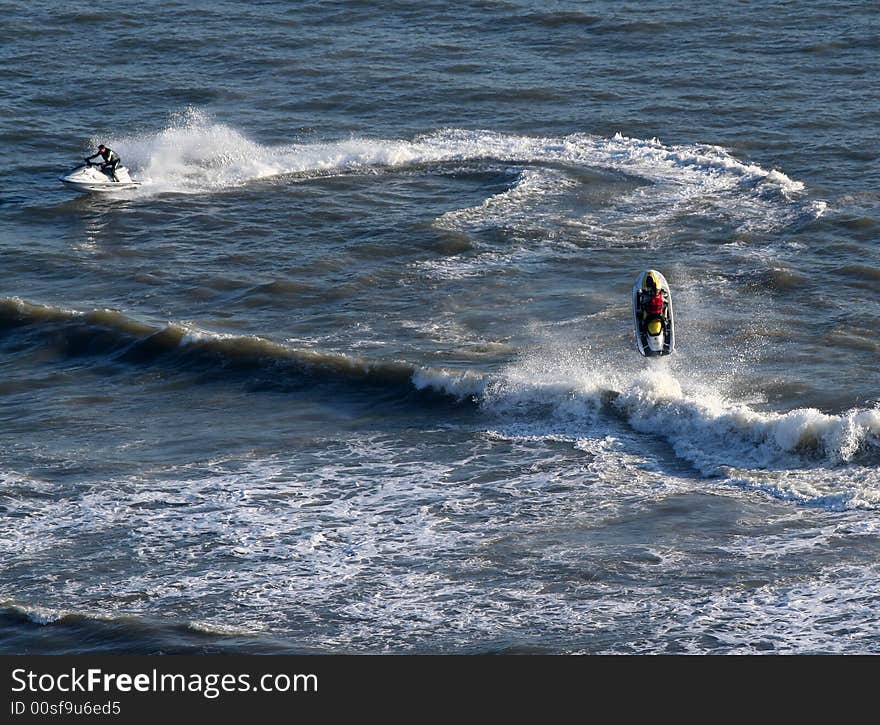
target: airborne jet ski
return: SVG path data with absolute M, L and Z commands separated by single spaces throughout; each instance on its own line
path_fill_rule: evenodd
M 674 325 L 671 295 L 667 281 L 662 274 L 654 270 L 647 270 L 639 275 L 633 288 L 633 309 L 636 341 L 640 353 L 647 357 L 670 355 L 674 349 Z
M 102 171 L 99 164 L 88 162 L 72 169 L 58 179 L 78 191 L 86 193 L 93 192 L 111 192 L 137 188 L 141 184 L 132 179 L 127 168 L 122 166 L 116 167 L 115 171 L 118 181 L 114 180 L 110 175 Z

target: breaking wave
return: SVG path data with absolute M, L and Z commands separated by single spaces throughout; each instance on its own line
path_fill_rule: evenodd
M 52 347 L 61 358 L 92 357 L 105 362 L 133 365 L 163 365 L 169 369 L 179 371 L 210 369 L 222 373 L 260 376 L 280 387 L 299 385 L 304 377 L 332 382 L 361 382 L 371 385 L 412 390 L 410 382 L 416 372 L 414 365 L 396 361 L 375 361 L 360 357 L 297 347 L 253 335 L 234 335 L 207 331 L 189 322 L 172 322 L 159 326 L 133 319 L 118 311 L 103 309 L 85 312 L 29 303 L 17 298 L 0 299 L 0 333 L 24 328 L 30 345 Z M 438 387 L 437 392 L 446 393 Z
M 296 347 L 260 337 L 213 333 L 187 323 L 149 324 L 110 310 L 78 311 L 33 304 L 9 297 L 0 302 L 0 336 L 20 332 L 32 346 L 53 346 L 60 356 L 80 359 L 85 356 L 124 365 L 163 365 L 172 370 L 213 370 L 217 376 L 246 376 L 282 390 L 298 388 L 305 381 L 354 386 L 359 391 L 440 396 L 453 405 L 477 405 L 498 434 L 514 437 L 557 436 L 575 443 L 624 435 L 634 439 L 666 441 L 675 459 L 686 462 L 704 477 L 720 478 L 793 500 L 836 508 L 880 506 L 880 475 L 871 463 L 880 450 L 880 408 L 859 408 L 833 413 L 801 407 L 784 412 L 766 411 L 723 395 L 717 388 L 717 379 L 700 384 L 700 376 L 689 370 L 686 386 L 663 361 L 650 367 L 626 367 L 584 349 L 564 353 L 535 350 L 500 372 L 428 367 L 401 360 L 380 360 Z M 818 466 L 826 470 L 823 476 L 798 475 Z
M 795 408 L 786 412 L 766 411 L 724 395 L 718 388 L 717 376 L 702 382 L 698 371 L 688 370 L 686 386 L 664 360 L 646 369 L 600 359 L 589 349 L 555 356 L 540 350 L 526 356 L 487 385 L 480 404 L 501 419 L 496 434 L 511 438 L 544 437 L 568 440 L 580 447 L 588 440 L 603 439 L 613 447 L 646 450 L 645 440 L 665 441 L 675 459 L 686 462 L 703 476 L 768 493 L 775 497 L 834 510 L 849 508 L 880 508 L 880 474 L 875 464 L 880 452 L 880 406 L 827 413 L 814 408 Z M 663 452 L 651 452 L 663 466 Z

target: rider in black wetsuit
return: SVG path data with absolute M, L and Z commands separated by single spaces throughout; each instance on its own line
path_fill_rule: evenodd
M 118 182 L 119 180 L 116 175 L 116 169 L 119 165 L 121 161 L 120 157 L 116 152 L 102 144 L 99 144 L 97 153 L 84 159 L 87 163 L 98 156 L 102 157 L 104 161 L 100 164 L 101 170 L 105 172 L 113 181 Z

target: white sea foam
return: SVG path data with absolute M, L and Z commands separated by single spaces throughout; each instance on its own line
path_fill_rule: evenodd
M 271 341 L 255 336 L 245 336 L 218 332 L 205 329 L 194 323 L 186 321 L 177 323 L 169 323 L 164 329 L 181 335 L 179 345 L 183 347 L 215 342 L 232 341 L 252 342 L 258 344 L 272 345 Z
M 418 367 L 413 374 L 412 383 L 418 390 L 433 390 L 459 398 L 478 397 L 485 393 L 487 386 L 491 384 L 492 377 L 470 371 L 451 371 Z
M 65 612 L 59 609 L 55 609 L 37 606 L 27 606 L 19 605 L 9 601 L 4 602 L 0 601 L 0 606 L 9 607 L 13 609 L 33 623 L 41 625 L 51 624 L 58 621 L 65 616 Z
M 545 199 L 549 195 L 561 193 L 575 186 L 575 181 L 555 169 L 521 169 L 518 174 L 516 181 L 505 191 L 489 197 L 478 206 L 447 212 L 434 222 L 439 228 L 462 229 L 470 229 L 488 226 L 508 226 L 526 223 L 534 225 L 536 212 L 534 202 Z
M 865 597 L 876 596 L 876 575 L 869 569 L 835 570 L 836 586 L 824 592 L 821 574 L 811 583 L 776 576 L 771 584 L 722 589 L 698 587 L 704 547 L 682 547 L 658 532 L 654 540 L 615 530 L 639 525 L 633 517 L 670 497 L 694 491 L 701 482 L 646 468 L 633 435 L 577 438 L 574 447 L 565 435 L 463 435 L 458 445 L 445 433 L 426 432 L 405 444 L 396 435 L 356 434 L 252 461 L 233 456 L 108 481 L 59 498 L 44 498 L 39 508 L 0 519 L 0 534 L 14 528 L 16 540 L 0 535 L 0 557 L 39 572 L 88 571 L 88 576 L 66 576 L 63 589 L 56 592 L 33 574 L 17 580 L 22 602 L 39 594 L 48 605 L 20 608 L 33 622 L 48 623 L 70 611 L 96 618 L 137 615 L 190 620 L 192 630 L 237 635 L 267 631 L 332 651 L 471 647 L 518 633 L 550 648 L 597 650 L 604 630 L 618 629 L 638 611 L 652 624 L 634 642 L 616 635 L 612 651 L 651 650 L 670 640 L 694 651 L 706 651 L 695 636 L 729 620 L 719 649 L 748 652 L 756 631 L 771 637 L 783 611 L 798 618 L 797 636 L 780 645 L 794 652 L 815 648 L 856 652 L 861 645 L 836 639 L 819 623 L 832 612 L 857 628 L 873 617 Z M 849 512 L 833 522 L 804 519 L 796 537 L 743 531 L 735 554 L 721 560 L 748 570 L 776 571 L 781 560 L 800 561 L 818 547 L 876 535 L 877 527 Z M 687 592 L 668 593 L 670 578 L 689 582 Z M 21 548 L 20 543 L 34 540 L 43 546 Z M 781 523 L 794 514 L 780 508 Z M 660 569 L 666 586 L 656 587 Z M 760 626 L 739 631 L 750 620 Z
M 576 444 L 609 436 L 608 414 L 617 413 L 626 423 L 628 432 L 667 442 L 676 456 L 706 475 L 735 485 L 767 492 L 777 497 L 831 509 L 854 508 L 877 508 L 880 504 L 880 472 L 858 464 L 858 455 L 880 449 L 880 408 L 865 408 L 831 414 L 807 407 L 784 412 L 763 411 L 725 396 L 713 383 L 690 371 L 686 378 L 678 378 L 664 362 L 645 368 L 629 368 L 598 356 L 587 348 L 537 349 L 489 380 L 481 399 L 486 411 L 506 421 L 495 429 L 512 437 L 561 434 Z M 657 466 L 656 455 L 662 467 L 662 451 L 651 451 L 645 460 L 645 468 Z M 647 448 L 637 441 L 631 441 L 634 450 Z
M 652 619 L 668 622 L 667 635 L 678 642 L 683 651 L 693 653 L 706 652 L 706 642 L 713 642 L 715 652 L 764 653 L 838 653 L 875 651 L 874 634 L 874 610 L 878 594 L 876 572 L 871 565 L 835 566 L 807 579 L 800 573 L 790 578 L 778 575 L 770 582 L 756 586 L 732 586 L 710 592 L 700 599 L 659 595 L 647 598 L 647 608 Z M 648 652 L 652 649 L 635 644 L 633 652 Z M 807 537 L 806 541 L 817 547 L 820 538 Z M 770 541 L 755 547 L 766 552 Z
M 466 255 L 427 260 L 414 264 L 420 275 L 433 280 L 457 280 L 481 277 L 493 273 L 514 271 L 521 272 L 532 264 L 539 263 L 545 259 L 545 253 L 540 249 L 529 249 L 521 247 L 512 247 L 504 251 L 490 250 L 471 252 Z
M 722 467 L 743 468 L 770 468 L 787 467 L 799 462 L 815 461 L 827 464 L 847 463 L 866 445 L 876 445 L 880 429 L 880 411 L 859 409 L 831 416 L 814 409 L 797 409 L 785 413 L 761 412 L 704 391 L 684 393 L 680 381 L 667 372 L 656 371 L 640 376 L 620 392 L 613 405 L 625 414 L 634 428 L 646 433 L 655 433 L 667 438 L 680 456 L 692 462 L 706 474 L 717 474 Z

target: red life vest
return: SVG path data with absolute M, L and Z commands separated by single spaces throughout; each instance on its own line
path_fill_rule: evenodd
M 664 301 L 662 293 L 658 292 L 649 297 L 645 304 L 645 311 L 650 315 L 662 315 L 663 311 Z

